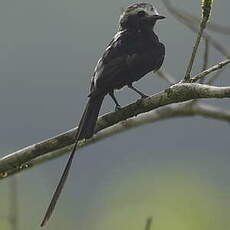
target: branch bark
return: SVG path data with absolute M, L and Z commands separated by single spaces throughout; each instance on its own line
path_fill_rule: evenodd
M 212 72 L 214 72 L 220 70 L 226 65 L 230 63 L 230 59 L 227 59 L 221 62 L 216 65 L 213 66 L 208 69 L 207 69 L 196 75 L 192 78 L 191 77 L 190 82 L 195 82 L 202 79 L 206 76 Z
M 123 108 L 119 111 L 106 114 L 98 119 L 95 132 L 99 132 L 94 137 L 88 140 L 81 140 L 78 147 L 83 147 L 85 145 L 125 130 L 128 128 L 135 127 L 141 124 L 178 116 L 189 116 L 197 114 L 204 116 L 212 117 L 230 122 L 230 111 L 224 111 L 210 107 L 195 104 L 188 107 L 186 103 L 176 105 L 165 106 L 170 104 L 187 101 L 200 98 L 230 98 L 230 87 L 218 87 L 194 83 L 178 83 L 158 93 L 143 100 L 140 100 Z M 74 142 L 74 133 L 76 132 L 76 128 L 63 133 L 54 137 L 32 145 L 5 156 L 0 161 L 0 179 L 1 179 L 35 165 L 53 158 L 70 150 L 71 146 Z M 151 111 L 151 110 L 164 106 L 158 110 Z M 140 114 L 142 116 L 135 117 Z M 127 121 L 123 120 L 130 119 Z

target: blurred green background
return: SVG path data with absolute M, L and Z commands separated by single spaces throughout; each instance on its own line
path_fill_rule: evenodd
M 229 148 L 229 125 L 223 122 L 197 117 L 190 117 L 163 121 L 135 129 L 112 137 L 80 150 L 61 198 L 47 228 L 51 230 L 66 229 L 91 230 L 136 229 L 144 229 L 146 218 L 152 215 L 153 219 L 152 229 L 169 230 L 230 229 L 229 213 L 230 196 L 229 165 L 230 161 Z M 0 106 L 1 110 L 0 123 L 0 156 L 55 135 L 75 126 L 81 115 L 87 98 L 89 83 L 95 64 L 117 29 L 117 23 L 121 10 L 134 1 L 114 0 L 83 1 L 75 0 L 0 0 Z M 31 169 L 18 175 L 19 221 L 20 230 L 40 229 L 39 225 L 66 161 L 66 155 L 60 158 Z M 164 66 L 178 81 L 183 77 L 195 38 L 195 34 L 174 19 L 167 11 L 161 1 L 153 1 L 161 14 L 167 16 L 167 20 L 158 23 L 156 29 L 161 41 L 165 43 L 167 53 Z M 7 230 L 11 228 L 7 218 L 9 214 L 9 188 L 10 178 L 0 182 L 0 229 Z M 230 4 L 229 0 L 215 1 L 211 21 L 228 26 Z M 150 75 L 135 85 L 148 94 L 154 94 L 169 85 L 162 80 Z M 200 16 L 200 1 L 174 0 L 173 4 L 179 8 L 184 9 L 197 16 Z M 126 88 L 117 94 L 119 101 L 124 105 L 136 100 L 138 96 Z M 213 37 L 229 48 L 230 42 L 229 35 L 222 35 L 212 32 Z M 221 78 L 217 80 L 216 85 L 229 85 L 229 67 L 227 67 Z M 218 52 L 211 48 L 210 66 L 224 59 Z M 105 99 L 101 113 L 113 110 L 114 106 L 109 97 Z M 202 64 L 203 45 L 201 45 L 194 71 L 198 73 Z M 229 109 L 229 99 L 205 101 Z

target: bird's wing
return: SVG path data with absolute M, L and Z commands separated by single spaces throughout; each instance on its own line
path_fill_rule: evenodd
M 126 44 L 127 38 L 126 31 L 119 31 L 114 37 L 107 47 L 101 58 L 99 59 L 95 68 L 91 83 L 91 91 L 101 88 L 105 88 L 109 81 L 112 81 L 112 77 L 114 80 L 114 75 L 118 75 L 120 72 L 124 71 L 126 67 L 127 47 L 127 42 Z
M 98 62 L 95 69 L 91 84 L 91 92 L 96 91 L 104 90 L 109 89 L 120 88 L 129 83 L 137 80 L 152 70 L 158 69 L 161 65 L 163 61 L 164 57 L 164 47 L 162 43 L 156 42 L 155 44 L 151 41 L 148 42 L 140 40 L 143 38 L 134 37 L 126 31 L 119 31 L 114 37 L 105 51 L 102 57 Z

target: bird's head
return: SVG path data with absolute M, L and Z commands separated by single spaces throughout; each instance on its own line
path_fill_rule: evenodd
M 146 3 L 136 3 L 131 5 L 125 10 L 124 10 L 120 17 L 119 24 L 121 30 L 124 29 L 136 29 L 138 30 L 143 28 L 146 29 L 152 29 L 158 19 L 163 19 L 166 17 L 159 15 L 159 14 L 156 9 L 152 4 Z

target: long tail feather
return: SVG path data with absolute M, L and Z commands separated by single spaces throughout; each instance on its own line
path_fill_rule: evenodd
M 96 122 L 103 100 L 105 95 L 101 95 L 94 98 L 89 98 L 89 100 L 87 104 L 81 119 L 79 125 L 77 132 L 75 136 L 75 143 L 72 150 L 69 158 L 59 182 L 53 196 L 48 208 L 42 221 L 41 226 L 42 228 L 46 224 L 52 214 L 65 183 L 68 176 L 69 172 L 73 159 L 74 155 L 75 155 L 78 142 L 80 139 L 87 138 L 85 139 L 92 137 L 93 135 Z

